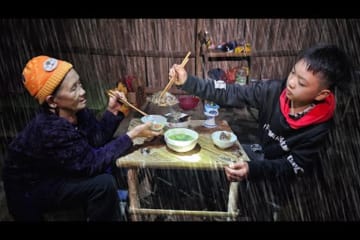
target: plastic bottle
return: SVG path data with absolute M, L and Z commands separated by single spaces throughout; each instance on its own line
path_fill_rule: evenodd
M 122 190 L 121 189 L 117 190 L 117 191 L 119 199 L 120 212 L 121 218 L 122 220 L 127 221 L 127 207 L 128 195 L 128 191 L 126 190 Z
M 237 73 L 236 76 L 236 83 L 240 85 L 246 85 L 247 76 L 246 71 L 244 68 L 240 68 Z

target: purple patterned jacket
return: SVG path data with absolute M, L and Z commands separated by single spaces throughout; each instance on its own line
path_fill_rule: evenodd
M 117 117 L 107 111 L 103 115 L 102 119 L 98 121 L 88 108 L 78 112 L 78 125 L 73 125 L 66 120 L 54 114 L 42 111 L 27 125 L 9 145 L 9 156 L 5 161 L 3 176 L 4 180 L 16 181 L 20 183 L 29 184 L 49 180 L 53 180 L 71 177 L 89 177 L 102 173 L 111 171 L 115 166 L 115 159 L 122 155 L 126 154 L 129 149 L 133 144 L 128 135 L 124 134 L 114 139 L 112 137 L 119 123 L 125 117 L 120 113 Z

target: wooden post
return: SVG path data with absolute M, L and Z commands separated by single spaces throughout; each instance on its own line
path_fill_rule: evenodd
M 202 69 L 201 65 L 202 63 L 201 48 L 201 44 L 199 40 L 198 34 L 199 32 L 203 27 L 203 20 L 201 19 L 196 19 L 196 25 L 195 32 L 196 30 L 195 47 L 195 70 L 196 76 L 201 77 L 202 77 Z
M 131 215 L 131 220 L 134 221 L 138 221 L 138 217 L 137 214 L 132 210 L 140 208 L 140 202 L 138 194 L 138 178 L 137 173 L 138 169 L 136 168 L 130 168 L 128 171 L 128 177 L 129 205 L 129 211 Z
M 229 213 L 238 212 L 237 204 L 238 202 L 238 187 L 239 183 L 237 182 L 231 182 L 230 185 L 229 190 L 228 209 L 227 209 Z M 227 219 L 230 220 L 232 219 Z

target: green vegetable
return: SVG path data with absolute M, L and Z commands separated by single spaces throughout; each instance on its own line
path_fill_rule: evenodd
M 184 141 L 189 141 L 195 139 L 191 136 L 183 133 L 178 133 L 180 134 L 174 134 L 169 136 L 169 139 L 173 140 Z

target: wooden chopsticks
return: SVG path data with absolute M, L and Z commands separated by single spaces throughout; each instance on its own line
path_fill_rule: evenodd
M 127 105 L 134 109 L 140 113 L 145 116 L 149 115 L 148 114 L 144 112 L 129 102 L 125 100 L 119 99 L 117 99 L 118 101 L 119 102 Z M 115 94 L 114 94 L 113 90 L 108 90 L 107 93 L 108 95 L 116 98 Z
M 161 93 L 160 96 L 161 99 L 165 93 L 171 88 L 175 80 L 175 75 L 168 83 L 164 89 Z M 181 64 L 182 67 L 184 67 L 187 63 L 189 61 L 189 57 L 191 53 L 190 51 L 189 51 L 183 60 Z

